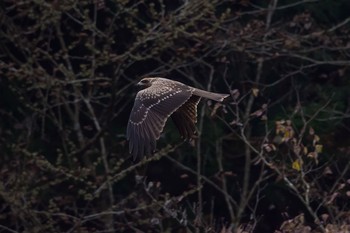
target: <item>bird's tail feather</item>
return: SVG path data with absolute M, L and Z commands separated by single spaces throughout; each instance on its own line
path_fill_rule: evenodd
M 195 95 L 206 98 L 216 101 L 221 102 L 227 97 L 229 96 L 229 94 L 225 94 L 217 93 L 210 92 L 198 89 L 195 88 L 194 92 L 192 93 Z

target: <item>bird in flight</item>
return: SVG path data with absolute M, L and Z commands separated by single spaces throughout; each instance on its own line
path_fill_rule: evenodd
M 195 124 L 197 121 L 197 105 L 202 97 L 220 102 L 230 95 L 210 92 L 198 89 L 173 80 L 159 77 L 148 77 L 142 79 L 137 85 L 145 88 L 137 93 L 127 126 L 127 139 L 129 142 L 129 152 L 133 155 L 133 159 L 141 158 L 145 155 L 150 155 L 156 150 L 156 142 L 160 137 L 162 131 L 167 120 L 170 116 L 184 139 L 191 139 L 196 132 Z

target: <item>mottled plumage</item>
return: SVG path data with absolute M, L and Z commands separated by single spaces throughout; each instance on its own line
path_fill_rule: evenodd
M 202 97 L 221 102 L 229 94 L 219 94 L 206 91 L 191 87 L 179 82 L 159 77 L 153 78 L 144 78 L 137 84 L 146 88 L 137 93 L 132 111 L 131 112 L 127 128 L 127 139 L 129 142 L 129 150 L 132 155 L 134 160 L 153 153 L 156 148 L 156 142 L 159 138 L 167 119 L 171 116 L 182 137 L 186 139 L 191 139 L 195 133 L 196 129 L 195 127 L 197 112 L 197 105 Z

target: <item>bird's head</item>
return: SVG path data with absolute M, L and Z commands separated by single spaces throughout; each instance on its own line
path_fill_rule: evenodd
M 137 84 L 137 86 L 143 87 L 144 88 L 149 87 L 153 84 L 152 83 L 155 79 L 156 78 L 151 78 L 147 77 L 149 78 L 144 78 L 140 80 Z

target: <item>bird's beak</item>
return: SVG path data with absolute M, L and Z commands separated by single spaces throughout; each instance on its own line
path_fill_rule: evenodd
M 141 86 L 144 85 L 140 82 L 139 82 L 135 85 L 137 86 Z

